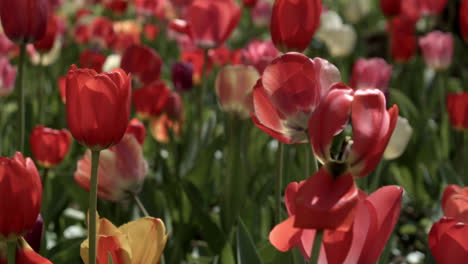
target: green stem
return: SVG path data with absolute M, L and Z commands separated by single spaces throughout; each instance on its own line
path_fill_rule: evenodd
M 307 130 L 306 133 L 308 139 L 308 143 L 306 144 L 307 150 L 307 177 L 309 177 L 316 173 L 319 169 L 317 160 L 314 153 L 313 152 L 311 144 L 310 134 Z M 311 172 L 309 168 L 310 165 L 309 164 L 311 161 L 313 166 L 313 171 Z
M 98 176 L 98 171 L 100 151 L 98 150 L 92 150 L 92 157 L 91 180 L 89 201 L 89 229 L 88 233 L 89 245 L 89 264 L 96 264 L 97 238 L 96 234 L 97 198 Z
M 16 262 L 16 250 L 17 244 L 16 240 L 12 241 L 8 241 L 7 244 L 7 258 L 8 264 L 15 264 Z
M 311 252 L 309 264 L 318 264 L 320 252 L 323 236 L 324 231 L 322 230 L 317 230 L 315 236 L 313 244 L 312 252 Z
M 281 220 L 281 205 L 282 197 L 281 192 L 283 175 L 284 157 L 284 146 L 285 145 L 280 142 L 278 142 L 279 146 L 278 153 L 278 169 L 276 177 L 275 186 L 275 191 L 276 215 L 275 219 L 278 224 Z
M 20 46 L 20 50 L 18 70 L 17 86 L 18 92 L 18 96 L 17 101 L 18 99 L 19 114 L 19 118 L 18 118 L 20 134 L 19 143 L 19 151 L 23 153 L 24 153 L 24 149 L 25 127 L 25 105 L 24 98 L 23 79 L 24 63 L 26 52 L 26 44 L 21 42 Z
M 149 216 L 149 213 L 148 212 L 139 198 L 135 193 L 132 193 L 132 196 L 134 200 L 141 212 L 145 217 Z

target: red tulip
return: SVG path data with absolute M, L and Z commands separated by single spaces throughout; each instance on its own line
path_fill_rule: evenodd
M 206 74 L 210 73 L 213 66 L 212 64 L 213 64 L 210 58 L 205 58 L 203 49 L 195 49 L 197 50 L 189 51 L 182 51 L 181 58 L 182 61 L 187 63 L 191 63 L 193 66 L 193 80 L 195 84 L 199 84 L 203 76 L 201 76 L 204 68 L 205 69 L 204 73 Z
M 179 120 L 183 119 L 183 104 L 182 99 L 178 93 L 174 92 L 172 92 L 167 99 L 164 109 L 165 112 L 171 120 Z
M 252 9 L 251 14 L 251 18 L 254 25 L 258 27 L 266 27 L 270 25 L 272 14 L 272 3 L 268 0 L 259 0 L 254 8 Z
M 310 59 L 304 55 L 297 53 L 288 53 L 272 61 L 263 72 L 262 77 L 257 83 L 253 92 L 253 100 L 254 110 L 252 114 L 253 122 L 261 129 L 273 137 L 287 144 L 294 144 L 303 143 L 308 141 L 307 131 L 309 126 L 308 120 L 331 85 L 340 81 L 340 74 L 337 68 L 326 60 L 319 58 Z
M 57 36 L 59 32 L 59 24 L 58 17 L 57 17 L 53 15 L 49 17 L 46 32 L 43 38 L 36 42 L 34 44 L 35 49 L 41 52 L 47 52 L 51 50 L 55 42 Z
M 161 81 L 157 81 L 140 89 L 136 89 L 133 93 L 133 101 L 137 113 L 141 118 L 146 119 L 152 117 L 156 117 L 160 115 L 164 109 L 170 94 L 170 92 L 165 83 Z
M 462 36 L 467 43 L 468 39 L 468 0 L 462 0 L 460 7 L 459 14 L 459 20 L 460 28 Z
M 352 174 L 357 177 L 362 177 L 370 173 L 378 164 L 394 130 L 398 116 L 398 107 L 394 106 L 387 111 L 385 97 L 383 93 L 377 89 L 361 89 L 354 91 L 352 89 L 341 84 L 337 84 L 332 88 L 312 115 L 309 122 L 309 133 L 313 150 L 318 159 L 325 164 L 333 167 L 336 161 L 330 150 L 333 138 L 345 128 L 351 117 L 353 134 L 352 145 L 346 142 L 342 149 L 344 153 L 338 153 L 341 158 L 337 161 L 347 163 L 346 169 Z
M 257 5 L 258 0 L 242 0 L 242 1 L 245 6 L 250 8 L 255 7 L 256 3 Z
M 177 62 L 172 66 L 171 71 L 171 75 L 173 84 L 176 91 L 181 92 L 186 92 L 192 89 L 193 87 L 193 66 L 191 63 Z
M 380 6 L 382 11 L 385 16 L 394 16 L 399 14 L 400 12 L 401 0 L 380 0 Z
M 29 158 L 25 159 L 21 153 L 17 152 L 13 158 L 0 157 L 0 211 L 5 213 L 0 214 L 0 236 L 9 239 L 14 239 L 22 235 L 31 229 L 36 221 L 38 215 L 40 211 L 42 196 L 42 186 L 39 174 L 33 161 Z
M 32 132 L 30 138 L 31 149 L 33 154 L 34 158 L 38 164 L 46 168 L 50 168 L 54 167 L 60 163 L 68 152 L 71 142 L 71 135 L 66 129 L 58 130 L 53 129 L 38 125 L 37 125 Z
M 468 130 L 468 91 L 463 93 L 453 94 L 447 94 L 447 110 L 449 114 L 450 121 L 452 126 L 456 129 L 464 131 Z
M 252 40 L 247 46 L 246 48 L 242 50 L 242 55 L 243 63 L 245 64 L 254 66 L 258 71 L 259 73 L 263 73 L 264 70 L 272 60 L 279 56 L 279 51 L 275 48 L 274 44 L 270 41 Z
M 107 0 L 102 4 L 108 9 L 119 15 L 125 13 L 125 12 L 127 9 L 129 2 L 128 0 Z
M 438 31 L 434 31 L 429 33 L 425 36 L 419 39 L 419 45 L 422 51 L 425 62 L 427 66 L 435 70 L 446 70 L 451 64 L 453 55 L 454 47 L 454 39 L 450 33 L 445 33 Z
M 369 59 L 359 58 L 355 63 L 353 67 L 352 75 L 350 85 L 353 89 L 368 88 L 376 88 L 380 90 L 385 93 L 388 89 L 388 84 L 390 80 L 392 73 L 393 67 L 386 63 L 385 59 L 377 58 L 373 58 Z
M 46 31 L 48 15 L 48 0 L 22 0 L 14 1 L 2 0 L 0 3 L 0 15 L 1 23 L 5 33 L 11 40 L 25 43 L 28 42 L 33 42 L 41 39 L 44 35 Z
M 149 47 L 142 45 L 132 45 L 126 49 L 122 57 L 121 64 L 122 69 L 136 77 L 139 83 L 146 85 L 151 83 L 154 81 L 159 80 L 161 74 L 162 60 L 161 58 L 155 50 Z
M 23 238 L 19 238 L 17 241 L 15 263 L 18 264 L 53 264 L 49 260 L 41 256 L 33 250 Z M 7 259 L 6 252 L 7 251 L 5 242 L 0 241 L 0 264 L 6 264 L 8 263 Z
M 444 217 L 439 221 L 434 224 L 429 232 L 428 241 L 431 252 L 439 264 L 447 264 L 464 263 L 468 258 L 468 224 L 460 222 L 452 218 Z
M 271 19 L 270 30 L 273 42 L 278 49 L 284 52 L 291 51 L 296 51 L 301 52 L 307 48 L 320 24 L 320 18 L 322 10 L 322 0 L 275 0 Z
M 106 60 L 106 56 L 101 53 L 101 52 L 89 49 L 87 49 L 81 53 L 79 59 L 79 63 L 80 67 L 92 69 L 99 73 L 102 72 L 102 68 Z
M 463 188 L 456 185 L 450 184 L 452 185 L 448 185 L 444 191 L 442 198 L 442 208 L 445 216 L 453 218 L 459 222 L 463 222 L 468 224 L 468 187 Z
M 171 28 L 182 33 L 188 34 L 197 46 L 204 48 L 211 48 L 219 46 L 225 42 L 239 22 L 241 13 L 241 9 L 235 4 L 234 0 L 219 0 L 215 1 L 209 0 L 195 0 L 188 8 L 185 22 L 177 20 L 171 22 Z
M 127 129 L 125 133 L 134 135 L 140 144 L 142 146 L 146 137 L 146 128 L 142 122 L 135 118 L 133 118 L 129 123 Z
M 109 19 L 105 17 L 96 17 L 89 26 L 88 31 L 89 29 L 89 33 L 90 40 L 96 43 L 101 48 L 107 48 L 112 46 L 115 39 L 115 32 L 113 28 L 113 22 Z
M 390 33 L 391 47 L 391 51 L 393 59 L 400 63 L 406 62 L 413 57 L 415 53 L 417 48 L 416 44 L 415 27 L 415 21 L 404 16 L 398 16 L 391 19 L 386 30 Z
M 118 144 L 108 149 L 101 151 L 99 163 L 98 176 L 98 197 L 105 200 L 112 201 L 119 201 L 131 198 L 133 194 L 138 194 L 141 190 L 144 179 L 147 173 L 147 163 L 143 155 L 142 148 L 134 135 L 129 134 L 124 136 Z M 77 169 L 74 174 L 75 181 L 84 189 L 89 190 L 90 185 L 91 159 L 91 151 L 87 150 L 83 158 L 78 161 Z
M 422 14 L 425 15 L 439 15 L 442 13 L 446 6 L 448 2 L 448 0 L 420 0 L 420 9 Z
M 144 30 L 144 34 L 147 40 L 152 41 L 156 41 L 157 37 L 159 34 L 160 30 L 158 26 L 154 24 L 145 24 L 144 27 L 143 32 Z
M 94 70 L 86 69 L 79 69 L 73 65 L 67 75 L 66 105 L 68 126 L 71 133 L 78 142 L 94 150 L 102 150 L 118 143 L 125 133 L 130 115 L 131 85 L 130 77 L 121 69 L 116 69 L 106 73 L 98 74 Z

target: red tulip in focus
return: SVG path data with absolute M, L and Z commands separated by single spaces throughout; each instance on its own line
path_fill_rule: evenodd
M 411 59 L 415 53 L 417 48 L 416 44 L 415 27 L 415 21 L 404 16 L 399 16 L 392 18 L 389 22 L 387 29 L 390 35 L 391 44 L 391 53 L 394 60 L 400 63 L 404 63 Z
M 468 130 L 468 91 L 463 93 L 453 94 L 447 94 L 447 109 L 452 127 L 459 130 L 464 131 Z
M 19 238 L 16 243 L 17 243 L 16 248 L 16 255 L 15 259 L 16 264 L 53 264 L 49 260 L 41 256 L 33 250 L 23 238 Z M 7 252 L 6 243 L 0 240 L 0 264 L 8 264 L 6 253 Z
M 384 59 L 378 58 L 364 59 L 366 58 L 360 58 L 354 63 L 350 85 L 353 89 L 370 88 L 376 88 L 380 90 L 385 93 L 388 89 L 388 84 L 390 80 L 392 73 L 393 67 L 387 63 Z
M 426 65 L 431 68 L 435 70 L 445 70 L 450 67 L 452 60 L 454 48 L 454 39 L 450 33 L 445 33 L 438 31 L 434 31 L 429 33 L 425 36 L 419 39 L 419 45 L 422 51 Z
M 283 52 L 292 51 L 296 51 L 301 52 L 307 48 L 320 24 L 320 18 L 322 10 L 322 0 L 275 0 L 271 19 L 270 30 L 273 42 L 278 49 Z
M 21 153 L 17 152 L 13 158 L 0 157 L 0 212 L 5 212 L 0 215 L 0 237 L 8 238 L 7 240 L 15 239 L 31 229 L 36 221 L 40 211 L 42 196 L 42 186 L 39 174 L 36 167 L 30 158 L 25 159 Z
M 137 118 L 133 118 L 129 123 L 127 129 L 125 133 L 134 135 L 140 144 L 142 146 L 146 137 L 146 128 L 143 123 L 138 120 Z
M 67 75 L 66 88 L 66 105 L 68 126 L 71 133 L 78 142 L 94 150 L 102 150 L 118 143 L 123 136 L 126 130 L 130 114 L 131 86 L 131 78 L 122 69 L 118 69 L 105 73 L 99 74 L 90 69 L 79 69 L 73 64 Z
M 399 14 L 400 12 L 401 0 L 380 0 L 380 5 L 382 12 L 385 16 L 394 16 Z
M 432 227 L 429 233 L 428 241 L 431 252 L 439 264 L 452 264 L 465 263 L 468 258 L 468 223 L 461 222 L 449 217 L 443 217 L 440 221 L 435 223 Z
M 154 81 L 159 79 L 161 74 L 162 60 L 161 58 L 155 50 L 149 47 L 142 45 L 132 45 L 126 49 L 122 57 L 121 66 L 126 72 L 131 73 L 134 78 L 137 78 L 139 84 L 144 85 L 150 84 Z
M 38 125 L 37 125 L 32 132 L 30 138 L 31 150 L 33 154 L 34 158 L 38 164 L 46 168 L 50 168 L 54 167 L 60 163 L 68 152 L 71 142 L 71 135 L 66 129 L 58 130 L 53 129 Z
M 160 115 L 164 109 L 169 96 L 170 92 L 165 83 L 161 81 L 156 81 L 142 88 L 136 89 L 133 93 L 133 101 L 137 113 L 141 118 L 146 119 L 152 117 L 156 117 Z
M 339 164 L 345 163 L 345 170 L 349 171 L 354 177 L 362 177 L 370 173 L 378 164 L 385 150 L 396 125 L 398 117 L 398 108 L 395 104 L 391 109 L 387 110 L 385 96 L 380 90 L 371 88 L 361 89 L 355 91 L 341 84 L 336 84 L 328 93 L 312 115 L 309 122 L 309 134 L 313 150 L 318 160 L 330 169 L 333 174 Z M 340 148 L 342 152 L 335 155 L 330 154 L 331 146 L 334 136 L 338 135 L 347 125 L 351 118 L 353 135 L 351 139 L 345 140 L 342 147 Z M 337 161 L 335 157 L 341 157 Z M 339 165 L 337 169 L 342 169 Z M 337 171 L 338 174 L 343 172 Z
M 279 51 L 275 48 L 274 44 L 270 41 L 252 40 L 247 46 L 246 48 L 242 50 L 242 59 L 244 64 L 251 65 L 257 69 L 259 73 L 263 73 L 264 70 L 272 60 L 279 56 Z
M 102 199 L 115 202 L 128 199 L 137 194 L 141 191 L 142 185 L 147 172 L 147 163 L 143 155 L 142 148 L 133 134 L 126 134 L 118 144 L 108 149 L 101 151 L 99 163 L 98 176 L 98 197 Z M 78 161 L 77 169 L 74 174 L 75 181 L 82 187 L 88 190 L 90 186 L 91 158 L 91 151 L 87 150 L 83 158 Z
M 102 72 L 102 68 L 106 60 L 106 56 L 100 52 L 95 50 L 87 49 L 81 53 L 79 59 L 79 63 L 80 67 L 85 68 L 92 69 L 99 73 Z
M 239 22 L 241 13 L 241 9 L 236 5 L 234 0 L 219 0 L 215 1 L 209 0 L 194 0 L 188 8 L 185 21 L 179 20 L 175 20 L 171 21 L 171 28 L 179 32 L 188 34 L 196 45 L 203 48 L 213 48 L 219 46 L 225 42 Z
M 41 39 L 46 32 L 48 16 L 48 0 L 17 0 L 13 1 L 3 0 L 0 3 L 0 18 L 3 29 L 8 38 L 14 41 L 25 43 L 30 42 L 34 42 Z
M 460 222 L 468 223 L 468 187 L 463 188 L 459 186 L 451 184 L 452 185 L 448 185 L 444 191 L 442 199 L 442 207 L 444 214 L 444 216 L 451 217 Z
M 263 73 L 261 78 L 256 85 L 253 92 L 253 103 L 254 109 L 252 116 L 255 125 L 273 137 L 286 144 L 293 144 L 304 143 L 308 141 L 307 131 L 309 126 L 309 119 L 312 114 L 331 85 L 340 81 L 340 73 L 336 67 L 324 59 L 318 58 L 311 59 L 299 53 L 288 53 L 272 61 L 266 68 Z
M 459 14 L 459 19 L 460 29 L 462 36 L 466 43 L 467 41 L 468 43 L 468 0 L 462 0 L 460 7 Z

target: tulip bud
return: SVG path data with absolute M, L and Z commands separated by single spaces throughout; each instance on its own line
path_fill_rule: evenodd
M 263 73 L 264 70 L 270 62 L 274 59 L 279 56 L 279 51 L 275 48 L 274 44 L 270 41 L 252 40 L 242 51 L 242 59 L 244 64 L 251 65 L 255 67 L 259 73 Z
M 11 65 L 10 64 L 7 58 L 0 58 L 0 97 L 2 97 L 7 96 L 13 92 L 15 82 L 17 69 Z
M 442 198 L 442 207 L 444 214 L 444 216 L 451 217 L 460 222 L 468 223 L 468 187 L 463 188 L 453 184 L 449 184 L 445 189 Z
M 301 52 L 307 48 L 320 24 L 320 18 L 322 7 L 322 0 L 275 0 L 273 8 L 270 29 L 272 40 L 278 50 L 285 52 L 290 51 L 296 51 Z
M 468 91 L 463 93 L 453 94 L 447 94 L 447 109 L 452 127 L 458 130 L 464 131 L 468 130 Z
M 0 1 L 0 19 L 5 33 L 11 40 L 21 42 L 21 43 L 34 42 L 41 39 L 44 35 L 46 31 L 48 16 L 48 0 L 16 0 L 14 1 Z
M 183 119 L 183 103 L 181 98 L 179 94 L 174 92 L 170 94 L 164 107 L 164 111 L 167 113 L 168 117 L 172 120 L 179 120 Z
M 79 59 L 79 63 L 80 67 L 85 68 L 92 69 L 99 73 L 101 73 L 103 69 L 103 65 L 106 59 L 105 55 L 104 55 L 100 52 L 95 50 L 87 49 L 81 53 Z
M 461 222 L 449 217 L 442 217 L 439 222 L 434 223 L 428 235 L 428 243 L 432 254 L 438 263 L 444 264 L 463 263 L 468 259 L 468 224 Z
M 369 59 L 359 58 L 355 63 L 353 67 L 352 75 L 350 85 L 353 89 L 370 88 L 376 88 L 380 90 L 385 93 L 388 89 L 388 84 L 390 80 L 393 68 L 393 67 L 386 63 L 385 59 L 377 58 L 373 58 Z
M 141 118 L 146 119 L 152 117 L 156 117 L 160 115 L 164 109 L 165 106 L 170 95 L 170 92 L 165 83 L 161 81 L 156 81 L 142 88 L 136 89 L 133 93 L 133 102 L 137 113 Z
M 98 197 L 102 199 L 115 202 L 131 198 L 133 194 L 138 194 L 141 190 L 144 179 L 147 173 L 148 167 L 147 163 L 143 156 L 142 148 L 134 135 L 129 134 L 124 136 L 120 142 L 112 148 L 101 151 L 99 163 L 98 178 Z M 77 169 L 74 174 L 75 181 L 83 188 L 89 190 L 90 185 L 91 159 L 91 151 L 87 150 L 83 158 L 78 161 Z
M 51 168 L 56 166 L 62 161 L 69 150 L 71 142 L 71 135 L 66 129 L 58 130 L 53 129 L 38 125 L 37 125 L 32 132 L 30 138 L 31 149 L 33 154 L 34 158 L 38 164 L 46 168 Z
M 416 46 L 415 25 L 415 21 L 406 17 L 401 15 L 391 19 L 387 27 L 387 30 L 390 34 L 391 53 L 394 60 L 400 63 L 404 63 L 411 59 L 415 53 L 417 48 Z
M 129 123 L 127 129 L 125 133 L 134 135 L 140 144 L 142 146 L 146 137 L 146 128 L 143 123 L 138 120 L 137 118 L 133 118 Z
M 368 15 L 371 10 L 371 5 L 370 0 L 365 0 L 349 1 L 345 0 L 343 1 L 345 5 L 343 6 L 344 14 L 346 20 L 353 24 L 357 24 L 361 19 Z
M 382 11 L 382 13 L 386 16 L 394 16 L 399 14 L 400 12 L 401 2 L 403 1 L 399 0 L 380 0 L 380 7 Z
M 73 65 L 67 75 L 66 88 L 66 101 L 67 119 L 70 132 L 78 142 L 94 150 L 102 150 L 118 143 L 125 133 L 130 115 L 131 85 L 130 77 L 121 69 L 117 69 L 110 72 L 99 74 L 93 70 L 87 69 L 79 69 Z
M 176 62 L 172 67 L 172 73 L 171 71 L 172 81 L 175 89 L 179 92 L 186 92 L 191 90 L 193 86 L 193 67 L 191 63 L 180 62 Z
M 402 117 L 398 117 L 397 123 L 389 142 L 384 152 L 383 157 L 384 159 L 389 160 L 395 159 L 401 156 L 405 150 L 408 144 L 413 132 L 413 130 L 409 123 L 407 119 Z
M 13 158 L 0 157 L 0 201 L 9 201 L 0 203 L 0 211 L 5 213 L 0 214 L 0 236 L 10 240 L 15 239 L 32 229 L 40 211 L 42 196 L 42 186 L 39 174 L 33 161 L 29 158 L 25 159 L 21 153 L 17 152 Z
M 237 66 L 226 66 L 219 71 L 216 78 L 215 87 L 219 102 L 222 109 L 227 112 L 234 114 L 242 119 L 247 119 L 253 110 L 252 94 L 253 88 L 260 76 L 255 68 L 248 66 L 239 65 Z
M 127 48 L 124 53 L 121 60 L 121 66 L 127 73 L 131 73 L 133 77 L 137 79 L 138 84 L 146 85 L 151 83 L 154 81 L 159 80 L 161 74 L 162 60 L 161 58 L 155 50 L 149 47 L 143 45 L 139 45 L 135 44 Z
M 445 33 L 438 31 L 434 31 L 419 39 L 419 44 L 421 48 L 424 58 L 426 65 L 434 70 L 445 70 L 450 67 L 452 60 L 453 53 L 454 47 L 454 41 L 452 35 L 449 33 Z
M 266 0 L 259 0 L 255 7 L 253 9 L 251 13 L 251 18 L 254 25 L 258 27 L 262 27 L 269 26 L 270 24 L 272 13 L 272 5 L 270 1 Z
M 334 57 L 340 57 L 347 56 L 353 52 L 357 38 L 356 33 L 354 29 L 351 25 L 344 24 L 340 16 L 336 12 L 332 11 L 327 11 L 322 15 L 320 27 L 317 34 L 317 38 L 323 41 L 327 47 L 330 53 Z
M 60 32 L 58 31 L 60 30 L 59 25 L 60 22 L 58 17 L 52 15 L 52 16 L 49 17 L 46 32 L 43 38 L 36 42 L 34 44 L 35 49 L 41 52 L 45 52 L 50 51 L 53 47 L 54 43 Z

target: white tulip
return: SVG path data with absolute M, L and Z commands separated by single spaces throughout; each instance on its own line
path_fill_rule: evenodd
M 394 131 L 387 146 L 383 155 L 384 159 L 389 160 L 395 159 L 401 156 L 405 150 L 408 144 L 413 132 L 413 130 L 407 119 L 402 117 L 398 117 L 397 123 Z
M 329 50 L 330 54 L 334 57 L 341 57 L 346 56 L 352 53 L 354 49 L 357 38 L 356 33 L 354 29 L 351 25 L 344 24 L 340 16 L 336 12 L 332 11 L 328 11 L 321 15 L 321 24 L 316 36 L 319 40 L 323 41 Z
M 343 13 L 346 20 L 353 24 L 357 24 L 362 18 L 368 15 L 371 9 L 370 1 L 368 0 L 344 0 L 344 11 Z
M 121 60 L 121 55 L 117 54 L 112 54 L 108 56 L 107 57 L 103 65 L 103 72 L 106 72 L 111 71 L 117 68 L 120 68 Z

